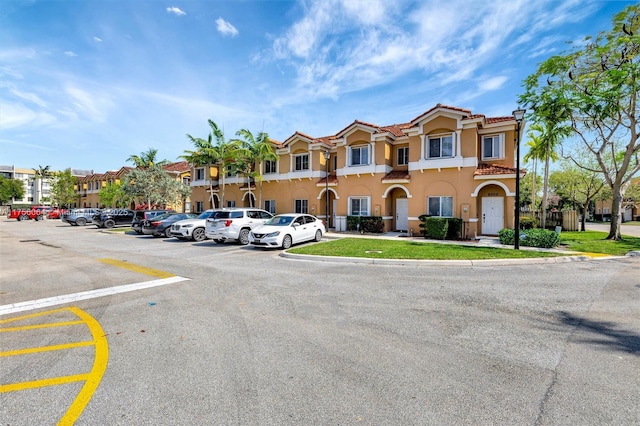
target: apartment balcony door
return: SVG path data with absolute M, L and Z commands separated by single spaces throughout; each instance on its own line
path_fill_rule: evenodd
M 396 201 L 396 224 L 395 228 L 399 231 L 408 231 L 408 198 L 397 198 Z

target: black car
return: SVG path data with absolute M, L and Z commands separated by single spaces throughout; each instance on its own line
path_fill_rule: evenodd
M 100 228 L 111 228 L 118 225 L 129 225 L 133 218 L 134 214 L 134 210 L 124 209 L 108 209 L 101 212 L 93 216 L 92 221 L 93 224 Z
M 143 234 L 148 235 L 152 235 L 156 237 L 166 236 L 168 238 L 172 237 L 171 232 L 171 225 L 180 220 L 197 218 L 197 215 L 193 213 L 185 213 L 169 212 L 151 219 L 147 219 L 143 222 L 142 229 Z
M 132 220 L 131 225 L 132 230 L 139 234 L 143 234 L 142 229 L 143 223 L 145 220 L 154 218 L 158 216 L 170 212 L 174 212 L 171 210 L 134 210 L 134 216 Z

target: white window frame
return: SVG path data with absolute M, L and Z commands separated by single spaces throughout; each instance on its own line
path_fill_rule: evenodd
M 401 147 L 397 148 L 397 165 L 400 166 L 405 166 L 409 164 L 409 147 L 407 146 L 405 147 Z
M 235 200 L 227 200 L 226 203 L 226 207 L 229 208 L 234 208 L 236 207 L 236 203 Z
M 264 210 L 265 210 L 273 214 L 277 213 L 276 212 L 276 200 L 270 199 L 268 200 L 264 200 Z
M 365 145 L 357 145 L 349 147 L 349 166 L 352 167 L 365 166 L 371 164 L 371 148 L 369 144 Z M 354 163 L 354 151 L 359 151 L 359 155 L 360 161 L 358 164 Z M 366 149 L 366 154 L 363 160 L 362 151 L 362 150 Z
M 200 213 L 204 211 L 204 202 L 202 201 L 196 201 L 195 212 L 196 213 Z
M 448 133 L 444 134 L 429 135 L 425 138 L 426 144 L 425 151 L 426 159 L 439 160 L 439 159 L 454 158 L 456 154 L 456 140 L 455 133 Z M 449 138 L 451 142 L 451 155 L 443 155 L 443 140 Z M 431 152 L 431 141 L 439 138 L 439 152 L 436 154 Z
M 310 162 L 309 153 L 306 153 L 302 154 L 297 154 L 293 156 L 293 169 L 295 172 L 299 172 L 308 171 L 310 167 Z M 301 161 L 300 168 L 298 168 L 298 158 Z M 304 158 L 306 158 L 306 168 L 304 168 L 305 164 Z
M 294 213 L 304 214 L 308 214 L 308 200 L 306 199 L 295 199 L 294 202 Z
M 453 217 L 454 211 L 453 196 L 428 196 L 427 199 L 427 211 L 428 215 L 438 217 Z M 450 206 L 445 207 L 450 207 L 451 215 L 443 214 L 443 200 L 450 200 Z M 438 214 L 434 214 L 430 208 L 431 200 L 438 200 Z
M 273 174 L 277 173 L 277 160 L 265 160 L 264 163 L 264 174 Z M 269 171 L 267 171 L 267 164 L 271 164 L 269 163 L 273 163 L 273 169 Z
M 488 159 L 503 159 L 505 150 L 504 145 L 504 134 L 496 134 L 492 135 L 482 135 L 482 145 L 481 147 L 482 157 L 483 160 Z M 491 156 L 485 156 L 485 146 L 489 139 L 491 140 L 492 154 Z M 497 155 L 496 154 L 496 149 L 498 150 Z
M 206 179 L 206 171 L 204 167 L 198 167 L 194 169 L 195 179 L 197 181 Z
M 371 200 L 370 202 L 370 197 L 366 196 L 354 196 L 348 198 L 348 207 L 349 209 L 348 214 L 351 216 L 370 216 L 371 209 L 370 206 Z M 359 201 L 359 208 L 357 214 L 354 211 L 353 205 L 354 201 Z M 362 208 L 364 203 L 364 209 Z

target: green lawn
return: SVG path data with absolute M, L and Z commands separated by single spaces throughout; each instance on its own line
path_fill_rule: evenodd
M 640 238 L 627 236 L 623 236 L 623 241 L 618 241 L 604 240 L 609 233 L 596 231 L 574 232 L 567 232 L 563 231 L 560 238 L 561 248 L 568 250 L 592 253 L 598 253 L 612 255 L 624 255 L 630 251 L 636 251 L 640 250 Z
M 535 251 L 504 249 L 485 247 L 461 246 L 463 245 L 432 243 L 407 240 L 398 241 L 394 240 L 369 238 L 356 238 L 347 237 L 300 247 L 288 250 L 291 253 L 313 255 L 368 258 L 393 259 L 421 259 L 444 260 L 470 260 L 493 259 L 552 257 L 561 255 L 560 253 L 540 252 Z

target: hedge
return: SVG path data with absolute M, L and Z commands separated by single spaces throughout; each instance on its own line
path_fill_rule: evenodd
M 523 246 L 543 248 L 552 248 L 557 246 L 560 241 L 560 236 L 556 232 L 548 230 L 535 228 L 537 229 L 532 229 L 522 230 L 520 233 L 520 245 Z M 515 243 L 514 234 L 514 230 L 505 228 L 505 229 L 500 230 L 498 234 L 501 244 L 508 245 L 512 245 Z
M 357 231 L 369 233 L 384 233 L 384 223 L 382 217 L 378 216 L 347 216 L 347 231 Z
M 433 217 L 426 215 L 419 216 L 421 233 L 425 238 L 457 240 L 461 238 L 463 222 L 461 218 L 455 218 Z

